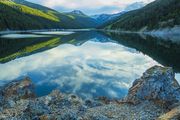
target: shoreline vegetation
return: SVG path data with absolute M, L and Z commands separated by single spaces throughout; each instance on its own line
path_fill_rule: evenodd
M 110 100 L 105 97 L 99 97 L 95 99 L 88 99 L 84 100 L 76 95 L 72 94 L 64 94 L 57 90 L 52 91 L 50 94 L 42 97 L 37 97 L 35 91 L 35 87 L 30 78 L 25 78 L 21 80 L 15 81 L 10 82 L 0 89 L 0 119 L 12 120 L 13 119 L 23 120 L 27 119 L 40 120 L 132 120 L 136 119 L 149 120 L 155 120 L 153 119 L 162 120 L 178 120 L 180 117 L 180 87 L 179 83 L 174 79 L 175 75 L 172 69 L 173 68 L 157 66 L 153 66 L 153 67 L 144 72 L 141 78 L 135 80 L 126 97 L 122 99 L 118 100 Z
M 126 31 L 148 31 L 152 31 L 157 30 L 156 32 L 160 31 L 158 30 L 163 30 L 163 32 L 167 32 L 170 31 L 166 28 L 171 28 L 172 30 L 177 27 L 179 27 L 180 21 L 180 11 L 179 6 L 180 8 L 180 4 L 179 0 L 156 0 L 139 9 L 132 11 L 130 11 L 122 15 L 116 20 L 109 23 L 103 26 L 103 27 L 107 29 L 111 29 L 115 30 L 116 29 L 120 29 Z M 178 31 L 179 33 L 179 28 Z

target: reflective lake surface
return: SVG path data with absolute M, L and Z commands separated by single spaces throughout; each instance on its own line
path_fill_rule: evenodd
M 28 75 L 32 79 L 36 86 L 37 95 L 42 96 L 51 92 L 52 90 L 57 89 L 65 93 L 74 93 L 79 95 L 84 98 L 88 98 L 101 96 L 105 96 L 111 98 L 123 98 L 127 93 L 127 91 L 135 79 L 139 78 L 145 70 L 155 65 L 169 66 L 173 68 L 176 73 L 176 78 L 180 83 L 180 41 L 177 37 L 159 38 L 149 36 L 133 34 L 109 33 L 93 31 L 69 32 L 59 32 L 53 32 L 19 33 L 7 34 L 0 35 L 0 87 L 11 80 L 20 79 Z M 171 39 L 176 38 L 176 40 Z

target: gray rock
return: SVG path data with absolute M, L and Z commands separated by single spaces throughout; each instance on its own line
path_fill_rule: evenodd
M 4 105 L 3 104 L 4 99 L 2 95 L 0 93 L 0 106 Z
M 90 99 L 85 100 L 85 103 L 84 103 L 87 107 L 91 108 L 95 107 L 102 106 L 102 102 L 95 101 Z
M 135 104 L 142 102 L 146 100 L 155 101 L 155 102 L 164 104 L 169 105 L 180 101 L 180 86 L 176 80 L 175 79 L 175 75 L 172 69 L 173 68 L 166 67 L 154 66 L 146 71 L 141 78 L 137 79 L 133 84 L 133 85 L 129 90 L 128 94 L 125 100 L 128 102 Z
M 37 101 L 29 101 L 28 106 L 27 104 L 26 108 L 24 112 L 26 113 L 30 113 L 30 116 L 35 116 L 35 115 L 39 116 L 45 114 L 49 114 L 50 112 L 49 107 L 44 104 L 44 103 Z
M 50 94 L 42 97 L 36 98 L 34 92 L 34 86 L 29 78 L 24 79 L 19 81 L 14 81 L 8 84 L 0 90 L 0 119 L 12 120 L 27 120 L 31 119 L 36 120 L 89 120 L 133 120 L 137 119 L 148 120 L 153 120 L 164 114 L 170 110 L 159 104 L 155 104 L 155 102 L 159 102 L 165 104 L 167 104 L 172 107 L 171 109 L 174 109 L 176 113 L 174 117 L 173 111 L 170 113 L 173 118 L 177 117 L 179 117 L 179 107 L 175 110 L 176 105 L 174 103 L 180 102 L 180 87 L 177 81 L 175 80 L 173 70 L 170 68 L 166 68 L 155 66 L 145 72 L 141 78 L 135 81 L 133 85 L 130 89 L 127 97 L 125 102 L 121 100 L 123 102 L 111 101 L 105 97 L 101 97 L 97 99 L 84 100 L 80 98 L 76 95 L 70 94 L 62 94 L 59 90 L 55 90 Z M 135 105 L 127 103 L 129 102 L 134 103 Z
M 68 112 L 63 114 L 62 114 L 60 118 L 57 119 L 59 120 L 77 120 L 78 118 L 77 114 L 71 111 Z
M 109 120 L 106 116 L 100 115 L 95 116 L 97 115 L 93 115 L 92 118 L 92 120 Z
M 15 101 L 22 99 L 35 98 L 34 86 L 31 80 L 29 80 L 31 79 L 27 77 L 23 79 L 18 81 L 13 81 L 4 86 L 1 90 L 0 93 L 3 97 L 5 99 L 11 99 Z
M 69 94 L 71 95 L 68 95 L 68 101 L 69 101 L 74 104 L 78 104 L 82 103 L 82 99 L 77 96 L 73 94 Z
M 8 100 L 7 102 L 9 107 L 12 108 L 14 107 L 16 103 L 12 100 Z

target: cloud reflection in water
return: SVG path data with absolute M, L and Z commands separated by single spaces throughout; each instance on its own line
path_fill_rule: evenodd
M 53 49 L 26 57 L 17 59 L 13 61 L 4 64 L 0 64 L 0 81 L 6 81 L 16 79 L 23 76 L 30 76 L 36 85 L 38 95 L 43 95 L 48 94 L 52 90 L 58 88 L 63 92 L 70 93 L 75 93 L 83 97 L 87 97 L 106 96 L 112 98 L 119 98 L 124 96 L 127 92 L 127 90 L 135 79 L 141 76 L 144 71 L 148 68 L 158 63 L 153 60 L 149 57 L 142 54 L 133 49 L 128 48 L 118 44 L 109 42 L 105 43 L 96 42 L 88 41 L 80 46 L 76 46 L 68 44 L 61 45 Z

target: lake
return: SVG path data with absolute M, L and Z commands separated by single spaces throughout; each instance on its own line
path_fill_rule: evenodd
M 176 78 L 180 83 L 180 38 L 175 36 L 161 37 L 154 37 L 146 35 L 131 34 L 115 33 L 95 31 L 83 31 L 67 32 L 56 31 L 54 32 L 32 32 L 8 33 L 0 35 L 0 87 L 10 81 L 20 79 L 26 76 L 30 76 L 36 87 L 36 92 L 38 96 L 42 96 L 48 94 L 54 89 L 58 89 L 62 92 L 67 93 L 74 93 L 84 98 L 89 98 L 101 96 L 105 96 L 109 98 L 121 98 L 126 95 L 134 80 L 140 77 L 145 70 L 155 65 L 159 65 L 173 67 L 176 74 Z

